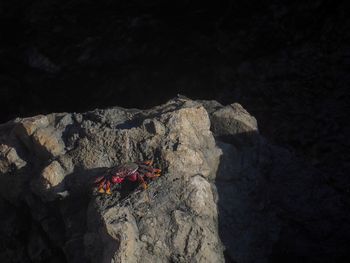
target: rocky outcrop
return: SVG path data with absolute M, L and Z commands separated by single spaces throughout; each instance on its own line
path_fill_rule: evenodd
M 208 113 L 201 104 L 190 100 L 178 99 L 146 111 L 115 108 L 104 110 L 97 110 L 81 114 L 55 114 L 15 120 L 2 126 L 1 141 L 1 180 L 12 180 L 7 178 L 12 176 L 19 190 L 14 193 L 8 182 L 2 181 L 0 185 L 8 185 L 1 190 L 1 197 L 14 205 L 24 201 L 38 223 L 44 229 L 42 234 L 45 238 L 52 239 L 53 226 L 42 223 L 48 219 L 61 221 L 65 236 L 59 248 L 69 262 L 141 262 L 223 262 L 223 246 L 218 235 L 218 217 L 213 189 L 213 184 L 222 151 L 217 147 L 211 131 Z M 162 168 L 162 176 L 152 183 L 147 191 L 138 191 L 137 184 L 127 183 L 119 189 L 114 189 L 112 195 L 97 195 L 94 191 L 93 181 L 95 177 L 103 175 L 108 167 L 130 161 L 148 160 L 153 159 L 158 167 Z M 29 260 L 45 261 L 53 255 L 49 248 L 42 248 L 48 258 L 32 253 L 27 254 Z M 56 215 L 52 215 L 51 205 L 56 203 Z M 38 208 L 43 215 L 38 218 Z M 13 175 L 10 167 L 14 167 Z M 17 181 L 21 175 L 23 180 Z M 17 151 L 22 153 L 20 158 Z
M 259 135 L 256 120 L 238 104 L 223 106 L 214 101 L 203 101 L 202 103 L 210 114 L 211 128 L 214 132 L 218 146 L 223 153 L 215 182 L 218 195 L 219 227 L 220 238 L 226 248 L 225 257 L 227 262 L 343 262 L 347 256 L 349 246 L 343 243 L 350 234 L 350 229 L 346 221 L 350 219 L 350 214 L 343 210 L 346 199 L 329 185 L 328 181 L 320 172 L 285 149 L 272 144 Z
M 300 259 L 321 261 L 336 253 L 336 260 L 344 258 L 346 254 L 346 246 L 338 247 L 336 240 L 342 240 L 350 232 L 345 220 L 349 218 L 342 211 L 342 200 L 316 172 L 301 162 L 286 150 L 272 145 L 259 135 L 257 121 L 238 103 L 224 106 L 214 101 L 193 101 L 183 97 L 178 97 L 160 106 L 147 110 L 113 108 L 82 113 L 60 113 L 14 120 L 0 126 L 0 208 L 3 212 L 0 221 L 9 227 L 1 229 L 1 262 L 223 262 L 276 262 L 281 259 L 295 260 Z M 152 159 L 162 171 L 162 176 L 150 182 L 148 190 L 142 190 L 137 183 L 128 182 L 113 187 L 112 195 L 102 195 L 97 193 L 93 183 L 95 178 L 104 174 L 108 168 L 126 162 Z M 322 256 L 317 254 L 320 248 L 323 252 Z

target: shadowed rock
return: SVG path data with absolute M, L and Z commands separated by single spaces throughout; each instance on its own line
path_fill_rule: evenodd
M 217 211 L 211 186 L 217 170 L 221 153 L 210 130 L 210 121 L 207 112 L 199 102 L 182 99 L 176 99 L 149 110 L 130 110 L 118 108 L 91 111 L 80 115 L 68 114 L 54 114 L 24 119 L 18 119 L 10 125 L 8 136 L 3 136 L 1 142 L 5 147 L 9 140 L 19 140 L 19 147 L 25 147 L 24 163 L 30 164 L 34 168 L 28 171 L 27 179 L 21 186 L 23 191 L 10 201 L 21 199 L 33 211 L 39 206 L 49 207 L 54 203 L 58 205 L 58 215 L 52 216 L 48 207 L 45 217 L 57 217 L 65 226 L 66 240 L 60 249 L 69 262 L 79 262 L 87 260 L 91 262 L 168 262 L 223 262 L 223 248 L 218 235 Z M 127 161 L 154 160 L 156 166 L 162 169 L 162 176 L 151 183 L 148 190 L 140 191 L 137 183 L 129 182 L 113 187 L 113 195 L 99 195 L 94 190 L 93 179 L 105 173 L 107 168 Z M 9 159 L 0 162 L 4 178 L 9 173 Z M 29 259 L 42 261 L 48 259 L 29 253 Z M 48 238 L 51 229 L 47 226 L 41 234 Z M 5 197 L 11 189 L 4 189 L 0 194 Z M 19 161 L 11 160 L 14 164 Z
M 14 254 L 21 255 L 21 262 L 46 262 L 54 259 L 58 262 L 262 262 L 295 262 L 299 260 L 326 262 L 334 253 L 336 262 L 346 257 L 347 246 L 338 246 L 337 240 L 345 240 L 350 231 L 346 223 L 350 216 L 343 212 L 342 199 L 317 172 L 303 163 L 286 150 L 270 144 L 259 134 L 256 120 L 238 103 L 224 106 L 214 101 L 194 101 L 180 96 L 164 104 L 148 110 L 113 108 L 82 113 L 60 113 L 15 120 L 0 126 L 0 201 L 2 211 L 8 211 L 1 219 L 1 223 L 18 222 L 19 234 L 13 237 L 14 226 L 1 231 L 1 238 L 5 252 L 0 254 L 3 262 L 14 260 Z M 112 186 L 112 195 L 97 194 L 94 179 L 105 174 L 108 168 L 124 163 L 154 159 L 154 166 L 162 169 L 162 175 L 155 180 L 149 180 L 149 188 L 144 190 L 135 182 L 126 181 L 119 185 Z M 26 217 L 19 218 L 14 214 L 16 210 L 26 211 Z M 21 242 L 23 236 L 27 237 L 28 243 Z

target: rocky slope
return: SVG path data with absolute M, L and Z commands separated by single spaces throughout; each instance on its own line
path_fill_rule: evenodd
M 224 106 L 214 101 L 193 101 L 180 96 L 162 105 L 147 110 L 127 109 L 117 107 L 80 113 L 57 113 L 13 120 L 0 126 L 0 203 L 2 227 L 0 231 L 1 262 L 270 262 L 304 260 L 319 262 L 328 260 L 341 261 L 346 257 L 348 247 L 345 242 L 350 233 L 348 224 L 349 216 L 345 211 L 346 200 L 328 186 L 325 179 L 286 150 L 272 145 L 259 135 L 256 120 L 238 103 Z M 112 195 L 98 195 L 93 184 L 94 178 L 103 175 L 109 167 L 125 162 L 151 159 L 162 169 L 162 176 L 150 182 L 148 190 L 142 190 L 136 183 L 128 182 L 114 187 Z

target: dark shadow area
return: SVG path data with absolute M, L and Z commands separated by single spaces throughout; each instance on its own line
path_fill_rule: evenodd
M 63 249 L 66 237 L 65 224 L 62 217 L 60 207 L 60 203 L 56 201 L 44 203 L 39 196 L 32 194 L 29 179 L 36 174 L 35 172 L 37 168 L 28 165 L 20 169 L 15 169 L 6 174 L 2 174 L 0 182 L 2 186 L 1 188 L 0 207 L 1 214 L 0 221 L 2 226 L 0 233 L 1 246 L 0 261 L 3 262 L 56 262 L 54 263 L 66 262 L 66 256 Z M 21 196 L 14 198 L 21 191 Z M 26 185 L 26 190 L 20 187 Z
M 116 242 L 108 235 L 99 213 L 99 209 L 111 207 L 128 196 L 139 187 L 139 183 L 127 181 L 121 185 L 112 186 L 112 195 L 99 194 L 94 182 L 96 178 L 105 174 L 109 168 L 82 169 L 76 168 L 74 172 L 66 176 L 60 184 L 43 193 L 33 193 L 28 189 L 17 205 L 0 198 L 0 208 L 2 212 L 0 219 L 2 226 L 0 233 L 1 240 L 0 244 L 1 250 L 0 256 L 1 262 L 53 262 L 57 263 L 72 262 L 90 262 L 89 251 L 86 251 L 85 234 L 90 233 L 100 233 L 93 245 L 94 256 L 101 257 L 103 252 L 109 250 L 103 247 L 105 241 L 100 238 L 108 238 L 112 240 L 111 245 Z M 0 182 L 5 185 L 12 185 L 8 182 L 3 180 Z M 19 176 L 20 171 L 16 171 L 13 176 Z M 110 250 L 112 257 L 116 247 Z M 42 196 L 49 200 L 43 201 Z M 32 175 L 37 174 L 33 171 Z
M 350 214 L 346 208 L 349 201 L 349 196 L 335 190 L 327 181 L 323 174 L 287 150 L 273 145 L 267 142 L 256 133 L 243 133 L 224 137 L 217 135 L 217 145 L 223 152 L 215 183 L 218 192 L 219 230 L 221 240 L 226 248 L 225 253 L 226 262 L 272 262 L 345 262 L 349 255 L 350 244 L 347 240 L 350 233 L 349 222 Z

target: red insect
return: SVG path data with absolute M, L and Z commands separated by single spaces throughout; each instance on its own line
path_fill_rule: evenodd
M 114 167 L 113 167 L 108 170 L 106 175 L 96 178 L 95 182 L 98 188 L 98 192 L 103 193 L 111 194 L 111 185 L 118 184 L 122 183 L 126 178 L 130 181 L 139 181 L 142 185 L 145 190 L 147 188 L 147 184 L 143 178 L 155 178 L 160 176 L 161 170 L 156 168 L 152 168 L 153 161 L 146 161 L 144 162 L 131 162 L 127 163 Z

